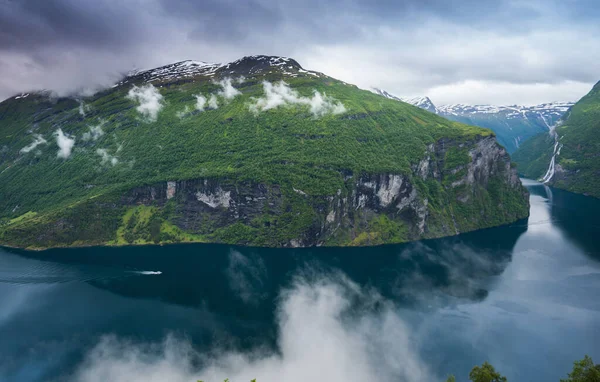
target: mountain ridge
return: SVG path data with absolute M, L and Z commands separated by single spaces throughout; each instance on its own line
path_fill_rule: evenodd
M 387 98 L 412 104 L 449 119 L 468 124 L 489 128 L 495 131 L 499 142 L 511 153 L 517 149 L 522 142 L 540 133 L 549 131 L 574 104 L 573 102 L 550 102 L 532 106 L 514 105 L 487 105 L 453 104 L 437 106 L 427 97 L 404 98 L 395 96 L 386 91 L 375 89 L 375 93 Z
M 373 245 L 445 236 L 511 222 L 528 215 L 528 197 L 505 150 L 496 143 L 492 131 L 451 121 L 410 105 L 386 99 L 325 75 L 303 69 L 295 60 L 270 56 L 249 56 L 228 64 L 214 64 L 185 61 L 139 72 L 92 96 L 79 98 L 57 97 L 39 93 L 0 102 L 0 244 L 36 249 L 61 246 L 149 244 L 153 243 L 208 242 L 278 247 Z

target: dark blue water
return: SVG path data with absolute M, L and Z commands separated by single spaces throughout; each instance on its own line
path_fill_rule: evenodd
M 211 245 L 189 245 L 51 250 L 35 253 L 0 248 L 0 381 L 165 381 L 218 381 L 228 377 L 234 382 L 257 378 L 262 381 L 364 381 L 369 380 L 436 381 L 451 373 L 464 381 L 473 365 L 489 361 L 512 381 L 557 381 L 569 371 L 573 361 L 588 354 L 600 362 L 600 201 L 528 182 L 531 195 L 531 218 L 511 225 L 438 240 L 372 248 L 264 249 Z

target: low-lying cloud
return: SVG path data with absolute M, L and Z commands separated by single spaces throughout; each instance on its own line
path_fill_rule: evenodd
M 96 152 L 100 157 L 101 155 L 101 163 L 102 165 L 109 164 L 113 166 L 114 166 L 119 163 L 118 162 L 118 158 L 112 155 L 110 155 L 106 149 L 100 149 L 100 148 L 96 150 Z
M 183 110 L 176 112 L 176 116 L 181 119 L 185 117 L 191 112 L 191 108 L 190 107 L 186 105 Z
M 73 148 L 75 144 L 75 138 L 72 138 L 63 133 L 62 129 L 59 128 L 54 134 L 56 137 L 56 141 L 59 148 L 57 155 L 60 158 L 67 159 L 71 154 Z
M 205 111 L 207 108 L 214 109 L 218 109 L 218 101 L 216 95 L 211 95 L 208 99 L 201 93 L 193 96 L 196 98 L 196 102 L 194 105 L 194 109 L 201 112 Z M 187 116 L 192 112 L 192 108 L 190 106 L 186 105 L 183 110 L 176 113 L 177 118 L 183 118 Z
M 214 94 L 210 96 L 207 103 L 207 106 L 212 109 L 216 109 L 219 107 L 217 98 Z
M 423 382 L 435 379 L 419 357 L 412 331 L 407 327 L 394 307 L 377 295 L 363 291 L 355 284 L 340 276 L 329 279 L 297 280 L 290 289 L 282 293 L 277 314 L 278 334 L 278 352 L 258 348 L 251 352 L 222 351 L 203 354 L 196 351 L 188 341 L 169 336 L 160 344 L 137 344 L 110 336 L 101 341 L 87 356 L 74 375 L 73 382 L 92 382 L 109 380 L 134 382 L 139 381 L 221 381 L 228 377 L 231 381 L 249 381 L 256 378 L 258 382 L 279 381 L 294 382 L 317 381 L 341 382 L 354 381 L 388 381 Z
M 158 90 L 151 83 L 140 87 L 133 86 L 128 93 L 126 97 L 138 103 L 136 110 L 144 117 L 153 122 L 157 120 L 158 114 L 164 105 L 163 101 L 163 97 Z
M 219 106 L 217 97 L 214 94 L 210 95 L 207 99 L 203 94 L 199 93 L 201 94 L 195 95 L 196 100 L 195 109 L 199 111 L 204 111 L 208 108 L 209 109 L 217 109 Z
M 321 117 L 327 114 L 340 114 L 347 111 L 342 103 L 335 99 L 319 92 L 315 89 L 312 97 L 306 97 L 302 96 L 295 90 L 290 88 L 288 84 L 282 81 L 274 84 L 264 80 L 263 85 L 265 96 L 254 100 L 249 106 L 250 111 L 255 114 L 264 111 L 282 106 L 288 106 L 297 104 L 309 106 L 311 114 L 316 117 Z
M 218 91 L 218 95 L 222 97 L 226 100 L 231 100 L 237 96 L 242 94 L 241 93 L 241 92 L 232 86 L 232 79 L 230 78 L 225 78 L 220 81 L 216 83 L 222 87 L 222 90 Z
M 88 141 L 92 140 L 95 141 L 97 140 L 104 135 L 104 132 L 102 128 L 105 123 L 106 122 L 102 121 L 97 125 L 93 125 L 89 126 L 89 131 L 83 134 L 82 138 L 84 141 Z
M 200 111 L 204 111 L 207 103 L 207 98 L 201 94 L 197 94 L 199 95 L 195 95 L 197 101 L 196 102 L 196 109 Z
M 87 112 L 91 110 L 91 107 L 83 102 L 83 100 L 79 100 L 79 114 L 83 117 L 85 117 Z
M 39 146 L 40 145 L 45 144 L 48 142 L 39 134 L 35 134 L 34 137 L 34 141 L 30 144 L 24 147 L 20 150 L 20 153 L 28 153 L 30 152 Z

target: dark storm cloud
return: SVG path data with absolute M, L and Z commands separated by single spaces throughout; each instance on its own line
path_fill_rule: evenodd
M 56 45 L 93 46 L 103 48 L 109 47 L 113 48 L 118 47 L 124 42 L 138 36 L 138 28 L 142 27 L 132 12 L 118 2 L 108 1 L 68 0 L 0 0 L 0 49 L 21 51 L 28 52 L 45 45 Z
M 535 0 L 400 0 L 267 1 L 263 0 L 129 0 L 0 0 L 0 99 L 28 89 L 50 88 L 61 93 L 110 85 L 120 74 L 136 67 L 152 67 L 188 58 L 224 63 L 247 54 L 268 54 L 292 56 L 308 67 L 365 87 L 382 86 L 402 95 L 431 93 L 442 87 L 469 81 L 499 82 L 511 84 L 563 84 L 570 81 L 587 85 L 596 81 L 599 75 L 599 28 L 596 21 L 600 14 L 596 0 L 547 1 Z
M 292 43 L 310 36 L 332 39 L 356 38 L 360 21 L 365 27 L 398 23 L 414 23 L 433 15 L 458 22 L 489 23 L 500 18 L 510 10 L 521 10 L 509 15 L 514 22 L 533 15 L 532 11 L 513 6 L 500 1 L 465 0 L 460 2 L 443 0 L 405 0 L 401 1 L 383 0 L 374 1 L 336 0 L 326 2 L 311 0 L 301 2 L 284 0 L 279 2 L 254 0 L 233 1 L 229 0 L 139 0 L 122 2 L 113 0 L 0 0 L 0 48 L 27 52 L 46 45 L 74 47 L 80 46 L 118 49 L 151 35 L 144 35 L 151 29 L 177 25 L 183 29 L 194 39 L 207 40 L 214 39 L 221 43 L 237 44 L 239 39 L 248 39 L 257 34 L 272 33 L 288 27 L 302 31 Z

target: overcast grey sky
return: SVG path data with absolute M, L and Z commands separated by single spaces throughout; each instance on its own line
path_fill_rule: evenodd
M 532 104 L 550 101 L 576 100 L 585 94 L 600 77 L 600 0 L 280 0 L 0 0 L 0 100 L 26 90 L 46 88 L 65 94 L 70 91 L 111 85 L 123 73 L 135 67 L 148 68 L 186 59 L 214 62 L 228 62 L 252 53 L 294 57 L 306 68 L 317 70 L 364 88 L 379 87 L 400 96 L 428 95 L 436 104 L 457 103 Z

